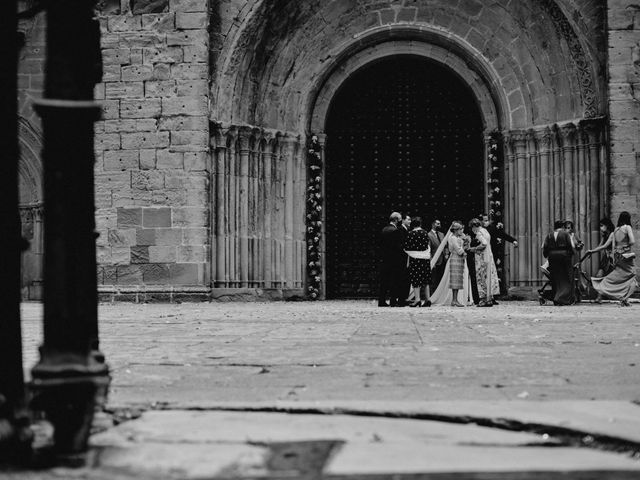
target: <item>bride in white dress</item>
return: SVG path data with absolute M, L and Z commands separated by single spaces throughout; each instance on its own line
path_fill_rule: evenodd
M 436 289 L 432 294 L 430 298 L 432 305 L 451 305 L 453 297 L 449 282 L 450 276 L 450 261 L 447 260 L 442 278 Z M 465 305 L 473 305 L 473 301 L 471 297 L 470 286 L 469 273 L 467 265 L 465 260 L 464 264 L 463 287 L 459 294 L 458 299 Z M 449 239 L 452 235 L 451 228 L 449 228 L 444 238 L 436 251 L 431 257 L 431 268 L 433 269 L 440 255 L 442 255 L 445 246 L 448 245 Z

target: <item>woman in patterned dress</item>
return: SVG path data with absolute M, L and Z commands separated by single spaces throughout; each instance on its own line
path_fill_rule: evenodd
M 415 301 L 409 306 L 414 307 L 420 306 L 425 307 L 431 306 L 429 299 L 429 285 L 431 281 L 430 256 L 429 238 L 427 232 L 422 227 L 422 222 L 420 217 L 412 218 L 410 226 L 411 230 L 408 235 L 404 245 L 404 249 L 409 257 L 408 271 L 410 282 L 413 288 Z M 425 303 L 421 302 L 421 289 L 425 287 Z
M 469 222 L 469 226 L 478 242 L 477 246 L 471 247 L 468 251 L 473 252 L 475 259 L 476 278 L 479 300 L 478 306 L 483 307 L 493 307 L 493 295 L 499 295 L 499 285 L 497 271 L 494 261 L 491 246 L 491 237 L 487 229 L 483 228 L 479 219 L 473 219 Z
M 458 293 L 464 286 L 465 262 L 466 253 L 463 247 L 464 243 L 462 236 L 463 234 L 463 225 L 459 222 L 453 222 L 451 229 L 452 234 L 448 241 L 448 246 L 450 253 L 450 260 L 449 258 L 450 270 L 449 287 L 452 291 L 452 297 L 451 306 L 461 307 L 465 306 L 458 301 Z

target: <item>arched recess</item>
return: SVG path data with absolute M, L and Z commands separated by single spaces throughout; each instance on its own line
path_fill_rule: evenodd
M 360 72 L 375 64 L 399 58 L 414 58 L 416 63 L 434 64 L 436 69 L 449 74 L 469 91 L 467 100 L 476 104 L 471 109 L 479 112 L 482 125 L 477 144 L 479 148 L 469 150 L 480 161 L 478 182 L 481 192 L 477 196 L 477 214 L 481 209 L 488 210 L 487 180 L 490 174 L 486 148 L 482 148 L 483 134 L 485 141 L 489 133 L 501 131 L 504 125 L 511 125 L 509 104 L 503 89 L 499 88 L 499 77 L 473 48 L 461 44 L 439 32 L 428 30 L 419 30 L 409 27 L 398 27 L 391 31 L 380 31 L 357 41 L 339 55 L 313 87 L 308 110 L 308 131 L 322 138 L 323 173 L 322 177 L 331 180 L 327 166 L 336 159 L 329 158 L 331 152 L 337 155 L 336 148 L 326 148 L 331 141 L 327 124 L 336 99 L 346 84 Z M 356 260 L 342 266 L 343 261 L 333 258 L 337 249 L 332 241 L 336 234 L 335 228 L 331 228 L 330 203 L 336 199 L 327 198 L 327 208 L 323 209 L 322 225 L 325 230 L 320 247 L 320 254 L 326 259 L 321 292 L 331 297 L 372 295 L 376 279 L 359 274 L 367 270 Z M 420 207 L 414 203 L 411 207 L 414 215 L 435 215 L 448 218 L 444 211 L 426 211 L 427 205 Z M 436 153 L 435 158 L 425 158 L 426 163 L 447 161 Z M 343 281 L 345 277 L 356 277 L 355 282 Z M 464 132 L 466 125 L 461 123 L 457 128 Z M 331 190 L 325 183 L 324 194 Z M 375 221 L 369 226 L 378 229 Z M 397 199 L 398 209 L 403 200 Z M 375 270 L 373 263 L 368 269 Z M 379 217 L 378 222 L 385 220 Z M 353 273 L 346 272 L 351 268 Z
M 21 279 L 22 297 L 26 300 L 42 300 L 43 260 L 44 247 L 43 242 L 43 191 L 42 187 L 43 175 L 40 154 L 42 146 L 42 136 L 23 118 L 19 118 L 18 128 L 20 155 L 18 167 L 19 181 L 19 206 L 22 228 L 22 235 L 29 243 L 29 248 L 22 254 L 21 271 Z

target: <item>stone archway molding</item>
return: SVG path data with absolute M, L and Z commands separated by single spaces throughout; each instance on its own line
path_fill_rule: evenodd
M 20 184 L 28 189 L 28 192 L 21 192 L 20 197 L 22 199 L 28 198 L 28 204 L 38 204 L 42 202 L 42 187 L 43 177 L 42 164 L 40 158 L 40 153 L 42 148 L 43 142 L 41 135 L 37 132 L 25 118 L 19 116 L 18 123 L 18 133 L 20 153 L 20 159 L 18 167 L 19 176 L 21 180 Z
M 331 100 L 344 82 L 356 71 L 367 64 L 394 55 L 415 55 L 430 59 L 442 64 L 465 82 L 473 92 L 483 117 L 485 131 L 499 130 L 512 127 L 511 112 L 519 108 L 521 104 L 510 106 L 509 99 L 499 81 L 500 77 L 491 64 L 486 61 L 480 52 L 462 39 L 448 32 L 433 27 L 405 25 L 394 25 L 390 27 L 377 27 L 354 37 L 353 41 L 342 48 L 340 52 L 331 56 L 332 60 L 312 87 L 307 110 L 309 112 L 308 130 L 312 132 L 323 132 Z

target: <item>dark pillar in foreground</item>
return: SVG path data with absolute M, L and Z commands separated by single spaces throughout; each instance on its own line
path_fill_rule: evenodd
M 93 101 L 94 86 L 102 77 L 99 24 L 94 17 L 94 0 L 57 0 L 47 4 L 47 55 L 44 99 L 36 104 L 36 109 L 43 121 L 44 141 L 43 157 L 44 173 L 45 236 L 44 243 L 44 342 L 40 350 L 40 360 L 33 370 L 34 409 L 43 410 L 54 427 L 55 451 L 60 454 L 75 453 L 85 450 L 95 406 L 104 399 L 109 378 L 108 369 L 98 349 L 96 259 L 95 253 L 94 150 L 94 123 L 100 116 L 100 106 Z
M 0 456 L 14 456 L 29 448 L 29 440 L 24 407 L 25 395 L 22 362 L 22 352 L 20 318 L 20 278 L 21 230 L 18 207 L 18 163 L 17 100 L 17 68 L 18 48 L 17 25 L 17 4 L 15 0 L 2 0 L 0 4 L 0 58 L 2 62 L 0 69 L 0 280 L 0 295 L 2 308 L 0 312 Z

